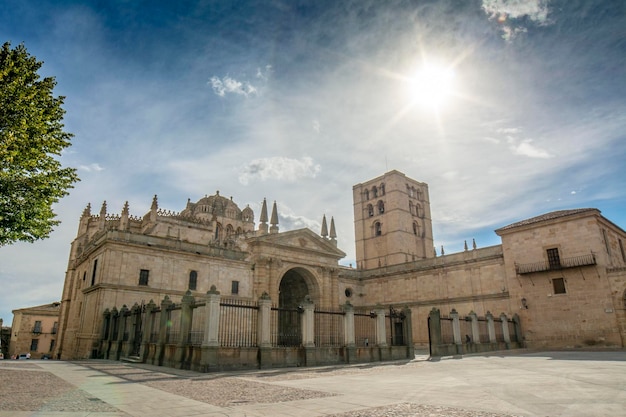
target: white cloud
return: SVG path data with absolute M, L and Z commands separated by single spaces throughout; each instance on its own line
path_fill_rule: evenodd
M 282 181 L 294 182 L 302 178 L 315 178 L 321 169 L 319 164 L 315 164 L 312 158 L 306 157 L 296 159 L 280 157 L 265 158 L 255 159 L 243 167 L 239 175 L 239 182 L 246 186 L 251 180 L 258 179 L 264 181 L 269 179 L 284 180 Z
M 313 120 L 313 129 L 316 133 L 320 133 L 320 122 L 317 120 Z
M 495 18 L 500 25 L 503 33 L 502 37 L 507 41 L 513 40 L 518 34 L 527 32 L 527 28 L 517 25 L 512 24 L 512 19 L 526 18 L 539 25 L 545 25 L 551 23 L 548 17 L 549 11 L 548 4 L 548 0 L 483 0 L 482 8 L 491 20 Z
M 99 172 L 104 170 L 103 166 L 102 168 L 98 163 L 91 163 L 93 164 L 85 165 L 81 165 L 77 168 L 79 169 L 88 172 Z
M 259 67 L 260 68 L 257 68 L 256 78 L 260 79 L 267 82 L 268 81 L 271 74 L 272 74 L 273 70 L 271 65 L 266 65 L 263 69 Z
M 228 76 L 221 78 L 214 76 L 210 79 L 209 83 L 212 87 L 216 95 L 223 97 L 228 93 L 230 93 L 247 97 L 251 95 L 257 94 L 258 91 L 256 87 L 247 82 L 242 82 Z
M 546 151 L 532 145 L 532 140 L 528 139 L 518 144 L 512 141 L 510 148 L 515 154 L 529 157 L 534 158 L 551 158 L 552 156 Z

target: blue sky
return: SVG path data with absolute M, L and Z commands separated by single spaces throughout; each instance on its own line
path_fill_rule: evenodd
M 0 317 L 10 324 L 11 310 L 60 300 L 70 244 L 76 233 L 80 214 L 89 202 L 96 213 L 106 199 L 109 213 L 118 214 L 128 200 L 131 214 L 143 216 L 157 193 L 160 207 L 174 211 L 217 190 L 235 200 L 241 208 L 249 204 L 258 216 L 263 198 L 278 202 L 281 231 L 307 227 L 319 233 L 322 215 L 335 217 L 340 248 L 348 254 L 341 264 L 354 263 L 352 186 L 395 169 L 429 185 L 436 247 L 450 253 L 463 250 L 463 242 L 475 238 L 479 248 L 501 243 L 493 230 L 519 220 L 558 209 L 594 207 L 619 226 L 626 229 L 626 3 L 622 1 L 540 0 L 334 1 L 95 1 L 0 0 L 0 42 L 24 43 L 29 52 L 44 62 L 41 73 L 57 77 L 56 94 L 65 96 L 66 130 L 74 133 L 73 146 L 62 155 L 63 164 L 77 168 L 82 181 L 54 209 L 62 223 L 45 241 L 0 247 Z M 437 67 L 440 75 L 419 85 L 417 74 L 426 66 Z

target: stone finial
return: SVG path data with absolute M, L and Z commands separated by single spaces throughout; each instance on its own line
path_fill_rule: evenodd
M 270 233 L 278 233 L 279 230 L 278 225 L 278 218 L 276 201 L 274 201 L 272 211 L 270 222 L 271 227 L 270 228 Z
M 441 255 L 443 256 L 445 254 L 443 244 L 441 247 Z
M 82 216 L 83 218 L 87 217 L 87 218 L 91 216 L 91 206 L 89 202 L 83 211 Z
M 100 215 L 103 219 L 106 215 L 107 211 L 107 207 L 106 200 L 102 204 L 100 212 Z
M 268 232 L 268 223 L 267 225 L 268 220 L 267 207 L 266 199 L 264 198 L 262 205 L 259 221 L 259 232 L 262 234 L 267 234 Z
M 464 244 L 464 250 L 467 251 L 468 251 L 467 239 L 466 241 L 465 239 Z
M 328 239 L 328 232 L 326 218 L 324 214 L 323 217 L 321 228 L 321 236 L 326 239 L 327 237 Z
M 209 294 L 220 294 L 220 293 L 217 289 L 215 285 L 211 285 L 210 290 L 206 293 Z
M 122 214 L 124 216 L 128 216 L 129 214 L 129 205 L 128 201 L 126 201 L 123 207 Z
M 474 238 L 472 240 L 472 244 L 474 251 L 477 247 L 476 242 Z
M 270 300 L 270 295 L 266 292 L 268 291 L 264 291 L 261 296 L 260 299 L 263 300 Z
M 158 208 L 158 199 L 156 193 L 153 198 L 151 206 L 151 210 L 156 211 Z
M 336 240 L 337 236 L 335 227 L 334 218 L 335 217 L 331 217 L 330 228 L 330 233 L 329 237 L 333 240 Z

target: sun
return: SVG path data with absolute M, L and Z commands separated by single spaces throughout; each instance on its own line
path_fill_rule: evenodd
M 451 68 L 431 63 L 429 64 L 424 64 L 415 74 L 411 79 L 411 89 L 410 93 L 414 103 L 423 107 L 437 110 L 442 107 L 453 92 L 455 73 Z

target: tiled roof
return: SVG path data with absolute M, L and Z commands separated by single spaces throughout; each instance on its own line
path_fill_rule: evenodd
M 554 211 L 531 218 L 514 223 L 503 227 L 496 230 L 496 232 L 500 231 L 507 230 L 518 227 L 537 223 L 578 214 L 588 212 L 600 212 L 594 208 L 581 208 L 579 209 L 575 209 Z

